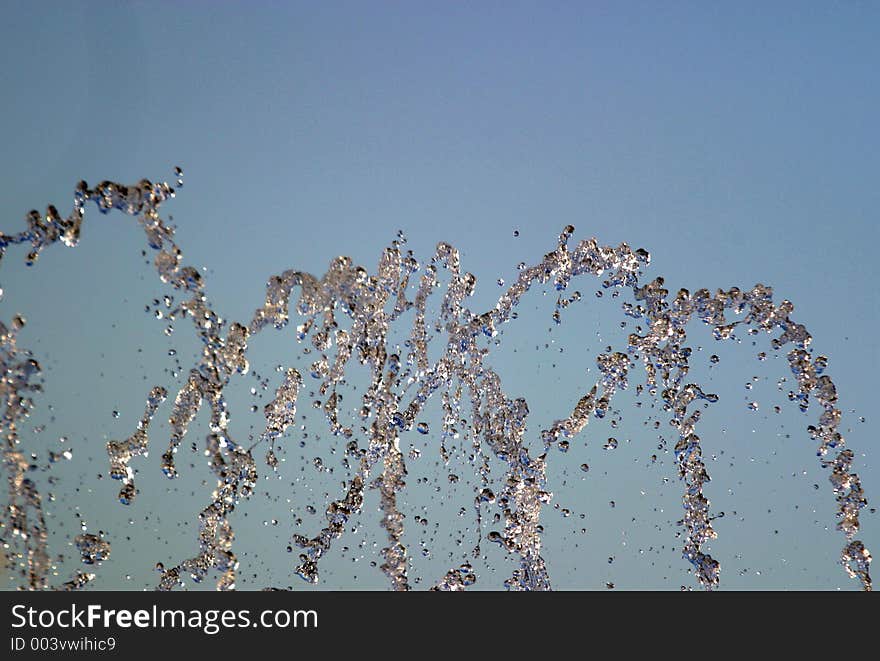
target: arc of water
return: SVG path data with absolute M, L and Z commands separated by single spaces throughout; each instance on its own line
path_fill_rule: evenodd
M 579 432 L 592 415 L 603 417 L 615 392 L 626 386 L 631 357 L 643 360 L 650 390 L 658 390 L 679 436 L 675 451 L 685 489 L 683 501 L 687 534 L 683 551 L 704 588 L 718 585 L 719 563 L 702 551 L 704 543 L 715 536 L 703 487 L 709 480 L 695 428 L 700 412 L 687 410 L 696 399 L 718 399 L 685 380 L 688 368 L 685 326 L 693 316 L 711 326 L 716 339 L 729 339 L 741 323 L 769 333 L 783 331 L 772 343 L 775 350 L 794 343 L 787 356 L 800 388 L 790 396 L 805 410 L 812 394 L 823 409 L 818 425 L 810 428 L 830 477 L 838 505 L 839 528 L 848 540 L 840 558 L 847 572 L 870 590 L 870 553 L 855 537 L 866 500 L 847 448 L 828 459 L 829 451 L 843 447 L 836 389 L 808 348 L 812 340 L 804 327 L 790 320 L 791 302 L 772 305 L 772 290 L 759 284 L 747 293 L 736 288 L 711 296 L 707 290 L 680 290 L 671 302 L 661 277 L 642 286 L 638 278 L 650 259 L 647 251 L 604 247 L 591 238 L 569 249 L 573 226 L 564 228 L 555 250 L 522 272 L 489 312 L 475 315 L 462 304 L 477 282 L 472 274 L 461 272 L 458 251 L 442 242 L 423 274 L 413 302 L 405 297 L 410 278 L 420 267 L 397 240 L 384 252 L 375 276 L 339 257 L 322 278 L 291 270 L 269 280 L 266 301 L 247 326 L 222 320 L 209 306 L 198 269 L 181 265 L 182 253 L 158 213 L 160 205 L 175 195 L 173 186 L 142 181 L 134 187 L 104 181 L 92 190 L 83 181 L 76 187 L 73 212 L 66 220 L 50 205 L 45 215 L 29 212 L 25 231 L 9 236 L 0 234 L 0 258 L 9 245 L 31 243 L 26 263 L 33 264 L 47 245 L 60 241 L 71 247 L 78 243 L 86 201 L 95 201 L 104 214 L 115 208 L 138 218 L 156 255 L 154 265 L 162 281 L 191 296 L 180 305 L 203 344 L 203 355 L 174 401 L 169 448 L 162 456 L 162 469 L 170 478 L 176 475 L 174 455 L 203 402 L 211 408 L 208 454 L 218 481 L 210 503 L 200 514 L 199 555 L 161 573 L 160 589 L 179 585 L 184 572 L 201 581 L 211 568 L 221 572 L 218 589 L 234 589 L 237 562 L 228 515 L 253 490 L 258 473 L 251 452 L 228 436 L 229 412 L 222 392 L 234 375 L 248 372 L 247 340 L 268 325 L 283 329 L 289 321 L 290 298 L 295 287 L 301 291 L 296 311 L 308 319 L 298 330 L 298 340 L 309 336 L 322 357 L 311 368 L 323 380 L 324 410 L 332 432 L 350 439 L 354 432 L 339 423 L 336 388 L 353 356 L 372 371 L 371 384 L 363 396 L 362 417 L 373 417 L 367 448 L 355 450 L 361 461 L 344 497 L 327 507 L 328 525 L 315 538 L 295 537 L 303 552 L 298 574 L 317 581 L 317 563 L 361 506 L 369 475 L 380 462 L 383 474 L 372 483 L 381 492 L 382 525 L 388 537 L 382 568 L 394 589 L 408 589 L 406 549 L 402 546 L 403 518 L 396 495 L 405 485 L 406 465 L 397 445 L 401 431 L 411 428 L 425 401 L 439 389 L 443 394 L 445 416 L 450 426 L 459 417 L 461 385 L 471 394 L 474 433 L 508 469 L 497 502 L 505 517 L 505 531 L 493 537 L 520 558 L 520 566 L 504 584 L 511 589 L 549 589 L 550 583 L 541 553 L 539 512 L 551 495 L 545 490 L 547 455 L 531 458 L 523 440 L 528 407 L 524 400 L 506 397 L 477 340 L 495 335 L 532 284 L 553 282 L 558 292 L 583 273 L 605 278 L 603 287 L 630 288 L 638 305 L 624 304 L 626 314 L 647 320 L 647 334 L 630 336 L 628 353 L 602 354 L 597 360 L 603 380 L 578 402 L 571 416 L 541 433 L 545 447 Z M 31 588 L 46 587 L 45 525 L 35 487 L 24 478 L 15 426 L 31 405 L 22 394 L 32 386 L 18 375 L 29 363 L 15 363 L 14 331 L 0 333 L 6 376 L 1 383 L 7 402 L 3 423 L 6 439 L 5 459 L 10 486 L 10 506 L 4 529 L 20 532 L 29 527 L 26 564 Z M 447 330 L 446 352 L 433 366 L 427 356 L 426 300 L 437 286 L 440 267 L 451 273 L 435 328 Z M 293 418 L 298 389 L 286 380 L 266 412 L 269 453 Z M 140 438 L 164 395 L 153 389 L 145 415 L 127 446 L 110 452 L 112 470 L 129 479 L 127 462 L 145 440 Z M 386 348 L 389 325 L 412 307 L 416 311 L 406 361 Z M 451 571 L 438 585 L 464 585 L 468 570 Z M 336 311 L 352 320 L 349 331 L 337 327 Z M 747 316 L 729 324 L 724 310 Z M 416 396 L 403 407 L 403 395 L 415 386 Z M 65 585 L 77 587 L 86 581 L 79 575 Z M 564 303 L 560 297 L 554 317 L 558 323 Z M 327 355 L 335 340 L 337 351 L 332 364 Z M 27 507 L 37 514 L 25 522 Z

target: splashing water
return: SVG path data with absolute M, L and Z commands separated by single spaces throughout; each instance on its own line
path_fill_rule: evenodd
M 454 437 L 465 423 L 475 444 L 505 464 L 505 476 L 492 485 L 485 465 L 474 465 L 481 481 L 475 499 L 478 521 L 483 503 L 498 507 L 504 527 L 486 536 L 519 560 L 504 586 L 513 590 L 549 590 L 552 584 L 541 551 L 541 509 L 553 498 L 546 485 L 547 449 L 567 450 L 591 419 L 606 417 L 615 394 L 628 386 L 631 372 L 641 363 L 648 392 L 659 399 L 677 433 L 674 452 L 682 486 L 684 540 L 682 552 L 702 588 L 718 586 L 721 566 L 704 548 L 716 536 L 704 487 L 709 478 L 696 428 L 701 417 L 696 402 L 715 403 L 719 398 L 687 380 L 691 350 L 686 344 L 686 324 L 695 319 L 710 327 L 715 340 L 730 340 L 739 326 L 771 334 L 774 351 L 784 350 L 799 388 L 789 396 L 805 412 L 813 398 L 821 410 L 817 423 L 808 427 L 837 503 L 837 527 L 846 538 L 840 564 L 869 591 L 871 553 L 857 538 L 860 511 L 867 502 L 839 428 L 841 416 L 836 386 L 823 372 L 827 358 L 813 357 L 808 330 L 791 319 L 792 302 L 773 303 L 771 288 L 759 284 L 749 290 L 680 290 L 671 296 L 661 277 L 640 281 L 651 258 L 646 250 L 603 246 L 590 238 L 570 247 L 574 226 L 565 227 L 552 251 L 531 267 L 521 263 L 517 280 L 505 288 L 493 309 L 474 314 L 464 303 L 475 292 L 476 276 L 462 270 L 457 249 L 441 242 L 427 264 L 420 264 L 399 238 L 383 251 L 375 275 L 344 257 L 335 258 L 322 278 L 290 269 L 269 279 L 265 300 L 248 323 L 227 322 L 211 308 L 199 270 L 182 264 L 182 253 L 159 213 L 161 205 L 175 196 L 175 186 L 144 180 L 131 187 L 105 181 L 91 189 L 83 181 L 76 186 L 73 212 L 64 219 L 54 206 L 27 215 L 27 229 L 15 235 L 0 234 L 0 259 L 10 245 L 29 244 L 26 263 L 33 266 L 44 249 L 57 241 L 76 247 L 88 201 L 105 213 L 116 210 L 137 218 L 145 232 L 159 278 L 185 297 L 178 310 L 191 319 L 204 350 L 174 399 L 169 418 L 170 440 L 160 465 L 168 479 L 179 476 L 174 458 L 194 419 L 204 406 L 210 414 L 206 453 L 217 484 L 199 517 L 198 554 L 169 568 L 159 562 L 159 590 L 182 586 L 185 575 L 199 583 L 215 572 L 217 589 L 235 589 L 239 566 L 229 514 L 254 492 L 259 471 L 253 452 L 265 443 L 265 464 L 277 468 L 276 448 L 294 422 L 304 379 L 296 369 L 287 369 L 272 401 L 264 407 L 265 430 L 249 448 L 232 439 L 228 427 L 229 413 L 224 391 L 234 377 L 249 373 L 248 341 L 267 327 L 283 330 L 289 323 L 294 289 L 300 293 L 293 312 L 305 320 L 296 329 L 297 341 L 308 341 L 319 356 L 309 373 L 320 382 L 318 402 L 332 435 L 346 440 L 345 453 L 356 461 L 342 497 L 326 506 L 326 525 L 312 537 L 296 534 L 292 541 L 301 551 L 295 573 L 310 582 L 318 582 L 320 562 L 363 506 L 365 489 L 378 490 L 385 538 L 381 568 L 395 591 L 411 588 L 400 501 L 408 463 L 398 444 L 403 431 L 432 432 L 419 416 L 430 397 L 440 398 L 444 411 L 441 438 Z M 528 403 L 506 395 L 481 340 L 498 336 L 499 328 L 516 317 L 514 309 L 534 284 L 552 283 L 562 293 L 575 277 L 601 277 L 603 289 L 631 293 L 635 302 L 622 304 L 627 317 L 642 319 L 647 330 L 629 335 L 627 346 L 600 354 L 595 362 L 602 377 L 585 388 L 570 415 L 539 433 L 545 452 L 533 457 L 525 439 Z M 15 341 L 25 319 L 16 316 L 8 326 L 0 322 L 0 390 L 5 406 L 1 424 L 9 500 L 1 525 L 7 567 L 17 567 L 27 589 L 49 589 L 48 533 L 40 494 L 27 473 L 30 465 L 20 445 L 19 426 L 34 408 L 33 395 L 42 391 L 40 364 Z M 110 476 L 122 482 L 118 502 L 129 506 L 137 495 L 131 461 L 147 454 L 149 424 L 169 394 L 163 386 L 150 389 L 144 414 L 128 440 L 107 442 Z M 351 363 L 369 369 L 369 383 L 361 395 L 360 418 L 368 427 L 363 446 L 340 420 L 340 387 Z M 85 564 L 98 565 L 110 555 L 110 539 L 85 532 L 74 540 Z M 432 590 L 460 590 L 477 582 L 475 569 L 466 562 L 440 578 Z M 415 312 L 405 355 L 388 340 L 391 327 L 408 311 Z M 450 274 L 437 319 L 427 319 L 428 300 L 441 288 L 440 269 Z M 428 358 L 429 329 L 446 332 L 444 352 L 435 362 Z M 79 572 L 57 589 L 80 589 L 95 577 Z M 552 319 L 561 324 L 562 311 L 581 296 L 558 299 Z M 605 449 L 617 448 L 617 440 L 609 437 Z

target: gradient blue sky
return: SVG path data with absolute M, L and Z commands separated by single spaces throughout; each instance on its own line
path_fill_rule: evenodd
M 401 228 L 417 254 L 426 257 L 439 239 L 453 243 L 480 283 L 472 308 L 485 310 L 497 297 L 496 277 L 512 278 L 517 262 L 540 260 L 565 224 L 575 224 L 577 237 L 647 248 L 669 288 L 774 285 L 777 300 L 790 299 L 829 362 L 847 417 L 869 498 L 880 490 L 875 412 L 878 228 L 880 5 L 869 2 L 643 2 L 26 3 L 6 1 L 0 33 L 0 116 L 3 231 L 19 230 L 26 211 L 51 202 L 68 211 L 75 181 L 161 179 L 184 167 L 186 186 L 170 206 L 188 263 L 208 267 L 208 295 L 226 318 L 247 319 L 264 295 L 266 277 L 292 267 L 322 273 L 331 258 L 343 253 L 370 267 Z M 143 313 L 143 305 L 164 291 L 139 257 L 143 241 L 132 221 L 92 212 L 77 250 L 52 247 L 33 270 L 24 269 L 22 251 L 10 251 L 2 264 L 2 319 L 20 311 L 30 319 L 28 347 L 47 355 L 58 427 L 82 436 L 82 488 L 92 488 L 90 521 L 128 517 L 112 500 L 113 485 L 99 481 L 105 438 L 130 434 L 150 384 L 162 382 L 167 338 Z M 761 502 L 736 530 L 718 525 L 730 568 L 723 578 L 731 587 L 853 587 L 835 562 L 843 537 L 826 532 L 832 496 L 803 429 L 810 421 L 792 413 L 785 430 L 798 440 L 778 450 L 759 443 L 773 469 L 762 473 L 751 449 L 742 451 L 736 470 L 755 476 L 745 491 L 772 493 L 781 477 L 812 471 L 820 491 L 789 492 L 785 501 L 822 512 L 794 524 L 779 547 L 761 546 L 774 522 L 791 518 L 778 512 L 758 525 Z M 566 496 L 611 531 L 570 554 L 571 532 L 548 540 L 551 576 L 558 587 L 674 587 L 691 582 L 676 551 L 662 556 L 663 571 L 639 564 L 594 568 L 613 553 L 599 548 L 626 526 L 600 517 L 611 497 L 598 488 Z M 575 371 L 546 376 L 559 386 L 551 389 L 530 380 L 548 359 L 533 350 L 528 359 L 506 354 L 499 367 L 511 393 L 524 392 L 537 415 L 550 420 L 567 414 L 582 384 Z M 744 346 L 714 378 L 731 389 L 720 425 L 752 435 L 741 386 L 753 373 L 774 382 L 786 373 L 784 359 L 760 367 Z M 128 570 L 121 544 L 103 587 L 139 587 L 152 581 L 147 564 L 176 560 L 195 545 L 192 511 L 183 513 L 166 558 L 152 548 Z M 570 330 L 568 347 L 586 343 L 598 323 L 610 337 L 622 317 L 603 301 Z M 614 459 L 637 509 L 650 441 L 637 451 L 634 434 L 630 457 Z M 550 308 L 545 305 L 518 329 L 523 347 L 545 342 Z M 644 536 L 676 549 L 675 528 L 659 524 Z M 265 347 L 266 374 L 289 346 L 290 338 Z M 877 517 L 864 512 L 865 539 L 880 551 Z M 269 563 L 279 585 L 289 580 L 289 555 Z M 666 463 L 668 502 L 675 509 L 678 490 L 671 462 Z M 336 585 L 373 586 L 368 569 L 354 584 L 341 570 Z M 700 330 L 693 342 L 721 355 L 706 330 Z M 734 477 L 727 476 L 711 499 L 722 503 Z M 158 472 L 156 452 L 142 466 L 143 474 Z M 775 421 L 753 433 L 776 437 Z M 102 375 L 88 365 L 103 354 Z M 150 516 L 146 494 L 136 515 Z M 576 368 L 593 366 L 586 354 Z

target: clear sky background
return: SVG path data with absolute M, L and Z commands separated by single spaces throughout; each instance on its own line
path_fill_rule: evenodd
M 186 263 L 207 268 L 207 291 L 217 311 L 229 319 L 248 320 L 264 296 L 266 277 L 292 267 L 320 274 L 335 255 L 348 255 L 371 269 L 400 228 L 423 261 L 441 239 L 461 249 L 463 266 L 479 278 L 472 310 L 488 310 L 500 292 L 495 280 L 515 278 L 517 262 L 534 263 L 553 248 L 561 227 L 573 223 L 576 237 L 647 248 L 671 290 L 772 284 L 777 301 L 788 298 L 829 363 L 845 413 L 843 427 L 873 508 L 880 484 L 876 413 L 878 228 L 880 7 L 872 2 L 676 3 L 607 2 L 33 3 L 5 1 L 0 32 L 1 230 L 19 231 L 26 211 L 53 203 L 68 214 L 76 181 L 172 179 L 174 165 L 184 167 L 186 186 L 164 209 L 174 217 Z M 30 322 L 20 341 L 45 365 L 47 389 L 30 424 L 47 429 L 26 437 L 41 458 L 66 435 L 75 457 L 52 471 L 60 477 L 50 509 L 54 552 L 67 554 L 62 573 L 75 567 L 68 543 L 82 524 L 109 532 L 114 556 L 100 568 L 96 587 L 138 589 L 154 585 L 154 563 L 174 564 L 195 553 L 196 517 L 212 478 L 196 453 L 192 470 L 171 486 L 159 473 L 158 457 L 167 440 L 168 403 L 160 411 L 149 458 L 138 460 L 140 498 L 130 509 L 116 503 L 103 446 L 132 432 L 152 384 L 176 389 L 170 348 L 186 371 L 197 348 L 186 323 L 169 339 L 143 307 L 166 292 L 139 252 L 147 246 L 134 221 L 120 214 L 102 216 L 91 208 L 77 249 L 54 246 L 29 270 L 22 250 L 9 250 L 0 270 L 2 320 L 20 311 Z M 706 491 L 716 511 L 725 511 L 712 552 L 723 562 L 722 585 L 731 588 L 854 588 L 836 561 L 844 538 L 833 529 L 833 495 L 804 429 L 819 413 L 799 414 L 776 385 L 788 373 L 785 356 L 758 363 L 766 336 L 724 347 L 694 327 L 694 379 L 705 377 L 722 399 L 700 423 L 712 481 Z M 673 589 L 694 583 L 679 552 L 680 487 L 670 452 L 651 465 L 660 432 L 644 425 L 645 412 L 627 411 L 620 400 L 624 426 L 612 432 L 594 424 L 566 456 L 554 451 L 549 468 L 554 500 L 545 510 L 546 556 L 555 588 Z M 582 307 L 550 334 L 551 294 L 532 293 L 493 359 L 509 394 L 529 399 L 533 447 L 540 429 L 568 412 L 595 377 L 595 352 L 626 337 L 618 302 L 594 297 L 598 282 L 584 282 Z M 283 479 L 275 479 L 236 512 L 243 588 L 308 586 L 290 573 L 296 558 L 284 550 L 292 532 L 315 535 L 344 475 L 331 439 L 311 436 L 302 450 L 292 437 Z M 452 488 L 430 440 L 407 439 L 425 446 L 411 473 L 407 516 L 417 587 L 426 587 L 466 558 L 476 538 L 470 477 Z M 387 584 L 373 562 L 382 543 L 372 492 L 359 531 L 327 558 L 324 587 L 382 588 Z M 306 366 L 291 333 L 267 333 L 253 348 L 254 369 L 277 385 L 276 364 Z M 259 426 L 246 378 L 232 396 L 234 429 L 243 437 Z M 487 549 L 476 587 L 499 588 L 512 566 L 496 549 Z M 878 516 L 864 509 L 862 539 L 880 553 Z M 315 455 L 338 467 L 332 476 L 308 473 Z M 617 451 L 601 450 L 610 434 L 622 439 Z M 204 424 L 186 441 L 203 445 Z M 419 535 L 416 514 L 430 521 Z

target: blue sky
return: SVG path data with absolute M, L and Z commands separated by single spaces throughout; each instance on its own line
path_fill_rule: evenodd
M 217 309 L 230 319 L 247 319 L 263 296 L 267 276 L 294 267 L 322 274 L 331 258 L 342 253 L 371 268 L 400 228 L 423 259 L 441 239 L 461 249 L 464 267 L 479 277 L 473 309 L 494 305 L 497 278 L 512 279 L 518 261 L 534 262 L 553 247 L 560 228 L 573 223 L 576 237 L 647 248 L 670 289 L 774 285 L 777 300 L 791 299 L 839 387 L 869 499 L 880 481 L 872 416 L 878 360 L 876 274 L 880 87 L 876 70 L 880 10 L 875 3 L 640 3 L 636 2 L 398 3 L 12 3 L 0 28 L 2 145 L 0 201 L 6 233 L 21 228 L 25 212 L 52 202 L 67 212 L 75 181 L 170 179 L 175 165 L 185 168 L 186 185 L 170 206 L 188 262 L 208 268 L 208 292 Z M 0 272 L 2 318 L 25 312 L 32 349 L 49 357 L 48 400 L 67 413 L 54 424 L 81 437 L 81 488 L 92 488 L 90 520 L 126 522 L 106 480 L 95 482 L 106 436 L 124 435 L 140 415 L 149 385 L 165 377 L 167 340 L 141 310 L 163 290 L 139 256 L 143 241 L 132 221 L 92 212 L 77 250 L 54 247 L 29 271 L 16 251 L 8 252 Z M 776 472 L 749 468 L 750 447 L 736 465 L 755 478 L 748 491 L 768 494 L 792 474 L 814 470 L 821 488 L 814 498 L 793 490 L 785 498 L 824 514 L 804 517 L 782 546 L 766 549 L 758 512 L 718 540 L 731 554 L 727 564 L 754 571 L 726 576 L 733 586 L 852 587 L 834 562 L 843 537 L 825 532 L 832 497 L 798 415 L 792 414 L 784 432 L 802 436 L 791 448 L 761 449 Z M 560 586 L 598 588 L 616 576 L 621 587 L 674 587 L 689 580 L 676 554 L 663 555 L 663 572 L 637 564 L 589 569 L 609 555 L 598 540 L 582 555 L 552 552 Z M 576 374 L 549 373 L 551 389 L 522 377 L 547 366 L 544 354 L 500 357 L 499 371 L 529 396 L 533 411 L 551 420 L 562 415 L 581 385 Z M 742 384 L 753 372 L 775 385 L 785 361 L 759 367 L 745 348 L 713 377 L 732 386 L 724 409 L 731 434 L 775 436 L 775 422 L 752 423 L 742 405 Z M 195 534 L 182 519 L 173 525 L 173 552 L 151 547 L 131 571 L 109 564 L 106 587 L 148 583 L 151 563 L 193 547 Z M 587 345 L 596 331 L 612 336 L 621 317 L 604 301 L 573 324 L 566 346 Z M 564 492 L 612 539 L 624 527 L 591 503 L 612 500 L 599 492 Z M 614 468 L 639 508 L 645 446 Z M 549 312 L 522 313 L 517 339 L 544 344 Z M 783 551 L 818 535 L 825 547 L 792 553 L 804 559 L 795 571 L 777 561 Z M 290 345 L 281 338 L 265 341 L 266 374 Z M 675 528 L 657 523 L 656 542 L 676 549 Z M 877 516 L 864 512 L 865 539 L 878 548 Z M 283 554 L 269 564 L 280 583 L 291 558 Z M 675 507 L 677 477 L 667 461 L 668 501 Z M 366 570 L 355 584 L 340 568 L 337 584 L 373 585 Z M 707 352 L 718 351 L 704 329 L 693 335 Z M 565 546 L 578 535 L 574 524 L 553 543 Z M 734 486 L 718 479 L 718 502 Z M 141 470 L 157 473 L 157 452 Z M 59 530 L 74 520 L 60 507 Z M 585 348 L 579 371 L 593 364 Z M 104 413 L 125 407 L 119 421 Z M 105 360 L 98 375 L 89 360 Z M 136 519 L 151 515 L 146 501 Z M 717 447 L 734 442 L 719 433 Z

